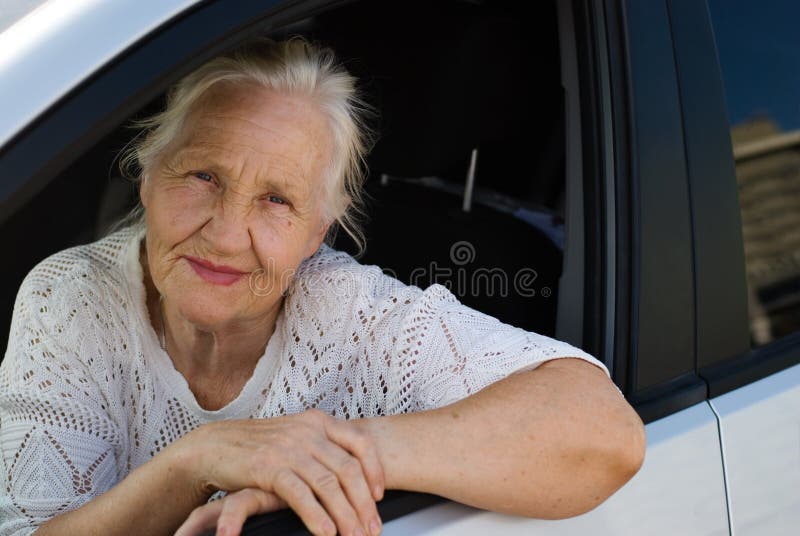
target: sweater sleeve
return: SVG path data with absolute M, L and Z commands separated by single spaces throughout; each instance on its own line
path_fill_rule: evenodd
M 584 360 L 600 368 L 608 375 L 608 371 L 602 363 L 586 352 L 567 343 L 503 323 L 497 319 L 460 303 L 451 292 L 441 285 L 431 285 L 406 309 L 400 322 L 394 350 L 398 363 L 406 369 L 412 401 L 410 410 L 415 411 L 441 407 L 460 400 L 513 373 L 532 369 L 549 360 L 570 357 Z
M 105 374 L 95 350 L 84 341 L 93 329 L 87 319 L 87 303 L 77 304 L 81 294 L 66 290 L 71 283 L 53 279 L 35 268 L 20 288 L 14 308 L 7 353 L 0 368 L 0 535 L 31 534 L 39 524 L 61 513 L 75 509 L 112 487 L 117 479 L 115 447 L 120 441 L 117 427 L 108 415 L 107 404 L 95 379 L 98 372 Z
M 287 305 L 290 321 L 287 331 L 289 365 L 281 392 L 283 406 L 297 412 L 312 407 L 325 407 L 334 415 L 348 419 L 411 412 L 440 407 L 462 399 L 513 373 L 533 369 L 547 360 L 568 357 L 583 359 L 609 374 L 604 365 L 588 353 L 567 343 L 509 325 L 460 303 L 446 287 L 436 284 L 424 290 L 405 284 L 374 266 L 360 265 L 345 253 L 324 249 L 307 263 L 292 292 Z M 301 402 L 292 405 L 292 396 Z

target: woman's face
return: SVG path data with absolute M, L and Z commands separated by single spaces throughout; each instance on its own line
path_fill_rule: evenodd
M 234 87 L 230 85 L 212 88 L 193 108 L 181 133 L 142 182 L 141 193 L 147 221 L 146 249 L 150 275 L 158 291 L 198 328 L 212 331 L 269 317 L 276 310 L 296 268 L 320 246 L 328 227 L 323 220 L 322 190 L 326 166 L 331 157 L 332 139 L 325 116 L 311 100 L 252 86 Z

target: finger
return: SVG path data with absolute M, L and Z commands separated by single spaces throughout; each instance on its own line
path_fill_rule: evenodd
M 344 421 L 329 417 L 325 427 L 326 433 L 331 440 L 341 446 L 359 459 L 368 482 L 374 499 L 378 501 L 382 499 L 385 486 L 384 472 L 374 442 L 367 432 L 352 422 Z
M 335 443 L 327 442 L 324 446 L 320 445 L 313 452 L 316 459 L 337 476 L 340 485 L 343 489 L 350 503 L 355 509 L 364 527 L 368 529 L 368 533 L 379 534 L 381 523 L 374 496 L 370 489 L 360 460 L 349 453 Z
M 366 517 L 367 523 L 362 522 L 342 487 L 337 474 L 313 458 L 302 461 L 302 466 L 296 469 L 297 474 L 308 483 L 327 511 L 333 518 L 342 535 L 356 534 L 357 529 L 361 529 L 365 535 L 371 517 Z M 356 463 L 358 467 L 360 473 L 360 465 Z
M 216 500 L 194 509 L 186 520 L 179 528 L 174 536 L 191 536 L 198 535 L 215 527 L 217 519 L 222 510 L 224 498 L 221 500 Z
M 320 504 L 309 486 L 296 474 L 292 471 L 287 469 L 280 472 L 274 478 L 274 492 L 288 504 L 301 519 L 312 534 L 330 536 L 336 536 L 336 526 L 332 519 Z
M 274 511 L 286 507 L 286 503 L 274 494 L 258 489 L 248 488 L 229 495 L 219 502 L 224 502 L 223 506 L 216 521 L 216 536 L 235 536 L 239 535 L 244 524 L 249 516 Z

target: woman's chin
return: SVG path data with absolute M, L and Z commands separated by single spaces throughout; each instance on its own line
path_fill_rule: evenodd
M 221 329 L 235 321 L 237 315 L 226 306 L 222 305 L 216 307 L 198 307 L 199 304 L 195 303 L 187 306 L 183 306 L 179 303 L 178 308 L 182 317 L 196 328 L 202 331 L 215 331 Z
M 241 296 L 217 293 L 210 290 L 205 292 L 193 293 L 186 293 L 176 299 L 174 303 L 183 318 L 197 328 L 203 331 L 214 331 L 231 327 L 236 324 L 250 323 L 256 318 L 262 316 L 269 316 L 268 310 L 272 309 L 265 301 L 256 305 Z M 259 314 L 262 310 L 264 314 Z
M 246 298 L 242 293 L 247 292 L 246 285 L 244 290 L 218 286 L 199 281 L 172 281 L 168 279 L 164 293 L 166 301 L 170 304 L 170 308 L 179 311 L 181 316 L 193 324 L 201 325 L 223 323 L 236 316 L 236 310 L 241 307 Z

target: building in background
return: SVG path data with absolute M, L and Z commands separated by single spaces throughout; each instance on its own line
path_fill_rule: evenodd
M 733 127 L 731 131 L 739 190 L 750 301 L 751 333 L 754 344 L 761 345 L 791 333 L 800 325 L 800 130 L 785 132 L 768 116 L 759 116 L 745 121 Z

